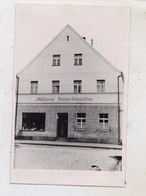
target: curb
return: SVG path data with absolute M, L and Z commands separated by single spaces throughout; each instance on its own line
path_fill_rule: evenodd
M 55 146 L 70 147 L 76 147 L 91 148 L 109 149 L 120 150 L 122 150 L 122 146 L 120 145 L 114 145 L 104 144 L 88 143 L 79 143 L 73 142 L 75 143 L 67 142 L 57 142 L 55 141 L 51 142 L 47 141 L 46 143 L 46 141 L 42 142 L 43 141 L 39 142 L 41 141 L 27 141 L 15 140 L 15 145 L 20 144 L 35 145 L 50 146 Z

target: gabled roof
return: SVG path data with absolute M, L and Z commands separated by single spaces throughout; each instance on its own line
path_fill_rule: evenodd
M 51 41 L 45 46 L 43 50 L 39 51 L 41 52 L 37 54 L 30 62 L 31 63 L 27 63 L 29 64 L 23 68 L 17 75 L 18 76 L 33 62 L 36 58 L 40 56 L 47 47 L 52 44 L 57 37 L 59 37 L 59 36 L 65 29 L 70 28 L 72 31 L 73 32 L 78 36 L 81 40 L 82 41 L 92 50 L 94 51 L 96 55 L 100 56 L 106 63 L 108 63 L 109 66 L 115 70 L 120 73 L 122 73 L 120 70 L 115 67 L 101 54 L 92 46 L 84 39 L 83 38 L 80 34 L 73 29 L 68 23 L 67 25 L 51 40 L 53 41 Z

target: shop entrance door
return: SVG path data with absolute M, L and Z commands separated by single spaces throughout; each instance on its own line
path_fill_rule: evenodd
M 66 138 L 67 137 L 68 129 L 68 113 L 58 113 L 57 126 L 57 133 L 58 137 Z

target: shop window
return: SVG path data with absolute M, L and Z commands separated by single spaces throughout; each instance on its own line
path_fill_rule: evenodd
M 82 81 L 80 80 L 74 80 L 74 93 L 81 93 L 82 91 Z
M 45 113 L 22 113 L 22 130 L 25 131 L 25 130 L 28 131 L 45 131 Z
M 31 81 L 31 93 L 34 94 L 38 93 L 38 81 Z
M 105 80 L 97 80 L 97 92 L 100 93 L 104 93 L 105 91 Z
M 109 118 L 107 113 L 100 113 L 99 116 L 99 122 L 100 128 L 105 129 L 107 129 L 108 128 Z
M 53 61 L 52 65 L 55 66 L 60 66 L 61 55 L 57 54 L 55 55 L 53 55 Z
M 74 54 L 74 65 L 82 65 L 82 54 Z
M 86 128 L 86 113 L 77 113 L 77 128 Z
M 60 89 L 60 81 L 52 81 L 52 93 L 59 93 Z

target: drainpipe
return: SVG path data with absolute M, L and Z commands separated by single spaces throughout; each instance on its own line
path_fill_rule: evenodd
M 120 76 L 122 79 L 124 83 L 124 79 L 122 71 L 121 73 L 117 78 L 118 93 L 118 144 L 121 145 L 122 143 L 121 142 L 120 133 L 121 135 L 121 131 L 120 120 L 121 122 L 120 115 L 120 110 L 121 112 L 120 107 Z
M 18 98 L 19 84 L 19 78 L 16 74 L 16 102 L 15 115 L 15 134 L 16 136 L 16 131 L 17 117 L 18 103 Z

